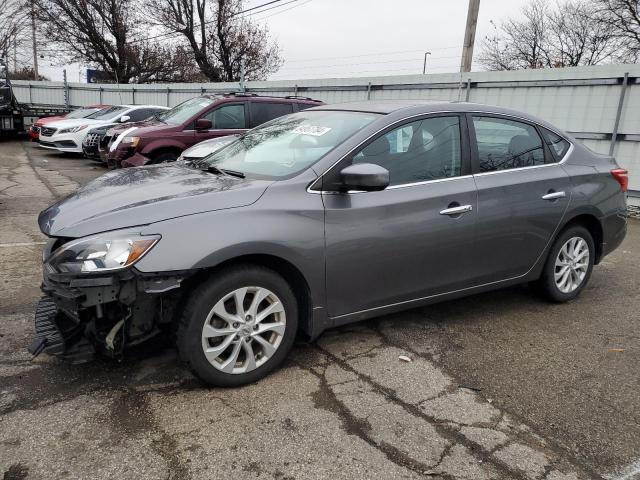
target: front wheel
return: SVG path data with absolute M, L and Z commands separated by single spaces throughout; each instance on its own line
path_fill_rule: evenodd
M 176 161 L 179 155 L 177 153 L 173 152 L 169 151 L 171 152 L 167 152 L 161 153 L 153 157 L 153 163 L 156 164 L 163 163 L 172 162 Z
M 595 253 L 593 238 L 587 229 L 576 224 L 564 230 L 556 239 L 551 249 L 542 274 L 538 282 L 539 289 L 546 298 L 555 302 L 565 302 L 576 298 L 588 282 L 593 268 Z
M 215 386 L 238 386 L 253 382 L 265 376 L 282 363 L 293 344 L 296 335 L 298 310 L 295 297 L 288 283 L 276 273 L 266 268 L 255 266 L 241 266 L 221 272 L 194 291 L 189 300 L 179 325 L 177 339 L 180 356 L 197 376 L 207 384 Z

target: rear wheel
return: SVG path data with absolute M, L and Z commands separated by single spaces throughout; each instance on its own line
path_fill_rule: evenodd
M 586 285 L 590 277 L 593 267 L 595 252 L 593 238 L 587 229 L 577 224 L 564 230 L 556 239 L 551 249 L 538 285 L 540 291 L 547 299 L 557 302 L 565 302 L 577 297 Z
M 237 386 L 253 382 L 265 376 L 282 363 L 293 344 L 297 329 L 297 306 L 294 294 L 286 281 L 272 270 L 256 266 L 241 266 L 224 271 L 199 287 L 191 296 L 178 328 L 178 349 L 181 357 L 198 377 L 208 384 L 216 386 Z

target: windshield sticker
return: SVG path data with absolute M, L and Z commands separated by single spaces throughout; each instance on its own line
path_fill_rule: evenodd
M 317 136 L 321 136 L 325 134 L 332 129 L 328 127 L 309 125 L 302 125 L 295 128 L 292 132 L 297 134 L 306 135 Z

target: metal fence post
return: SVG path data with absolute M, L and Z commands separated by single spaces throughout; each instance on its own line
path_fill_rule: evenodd
M 470 94 L 471 82 L 471 78 L 468 78 L 466 86 L 466 93 L 465 102 L 469 102 Z
M 625 97 L 628 84 L 628 79 L 629 73 L 625 72 L 622 83 L 620 95 L 614 125 L 612 133 L 611 141 L 609 149 L 609 156 L 613 155 L 616 143 L 620 120 Z
M 33 84 L 29 83 L 29 103 L 31 104 L 33 103 L 32 96 L 32 85 Z
M 63 71 L 64 95 L 65 106 L 68 110 L 69 106 L 69 86 L 67 80 L 67 73 L 65 68 Z
M 367 89 L 367 100 L 370 100 L 371 90 L 371 82 L 368 82 Z
M 136 104 L 135 93 L 136 93 L 135 88 L 136 87 L 132 86 L 132 104 L 134 105 Z
M 171 88 L 167 87 L 166 98 L 166 106 L 169 107 L 170 105 L 170 89 Z
M 99 103 L 102 104 L 103 104 L 103 88 L 101 85 L 99 88 Z

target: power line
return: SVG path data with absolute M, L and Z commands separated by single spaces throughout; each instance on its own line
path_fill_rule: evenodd
M 255 6 L 240 12 L 235 13 L 229 16 L 231 17 L 229 18 L 239 15 L 258 9 L 264 6 L 267 6 L 276 3 L 278 3 L 283 0 L 274 0 Z M 296 1 L 298 0 L 293 0 Z
M 302 6 L 311 2 L 313 0 L 306 0 L 306 1 L 288 8 L 274 13 L 261 18 L 255 19 L 257 21 L 261 21 L 276 15 L 283 13 L 292 9 L 295 8 Z M 264 10 L 261 12 L 257 12 L 261 14 Z M 286 4 L 284 4 L 280 6 L 284 6 Z

